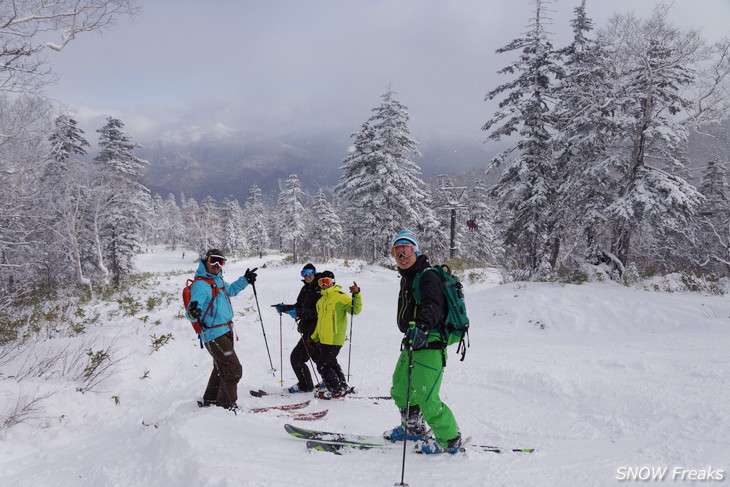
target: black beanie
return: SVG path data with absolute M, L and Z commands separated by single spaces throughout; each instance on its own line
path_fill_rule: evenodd
M 303 268 L 302 270 L 305 270 L 310 269 L 316 273 L 316 269 L 314 265 L 310 263 L 307 263 Z

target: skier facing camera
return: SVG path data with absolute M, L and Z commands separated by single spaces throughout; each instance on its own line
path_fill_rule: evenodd
M 223 267 L 227 260 L 219 249 L 210 249 L 201 260 L 191 288 L 190 301 L 186 309 L 186 316 L 192 321 L 199 323 L 201 329 L 199 337 L 212 357 L 214 364 L 203 398 L 203 406 L 215 405 L 233 410 L 237 409 L 237 385 L 242 376 L 242 366 L 234 350 L 233 321 L 234 312 L 230 300 L 230 296 L 235 296 L 256 280 L 256 268 L 246 270 L 245 274 L 230 284 L 223 281 Z
M 301 338 L 292 351 L 290 357 L 290 363 L 298 381 L 295 385 L 288 387 L 289 393 L 310 392 L 314 390 L 314 384 L 307 364 L 310 360 L 316 364 L 319 356 L 319 345 L 311 340 L 311 336 L 315 329 L 317 321 L 317 315 L 316 304 L 320 297 L 320 289 L 317 281 L 318 275 L 313 264 L 309 263 L 304 266 L 300 272 L 303 284 L 295 304 L 286 304 L 280 303 L 274 306 L 279 313 L 287 313 L 297 321 L 297 331 L 301 334 Z
M 347 314 L 356 315 L 362 311 L 362 297 L 360 293 L 360 289 L 355 282 L 349 288 L 352 298 L 343 292 L 341 286 L 336 285 L 334 273 L 326 270 L 319 275 L 318 283 L 321 290 L 321 296 L 316 305 L 317 313 L 317 325 L 311 337 L 314 342 L 319 342 L 319 355 L 317 365 L 323 380 L 326 384 L 326 390 L 317 392 L 315 396 L 321 399 L 330 399 L 343 397 L 352 391 L 347 384 L 341 368 L 337 360 L 338 355 L 345 341 L 347 326 Z
M 392 379 L 391 395 L 400 411 L 402 424 L 384 433 L 384 438 L 394 442 L 409 440 L 415 441 L 415 451 L 426 454 L 445 453 L 455 454 L 463 444 L 458 425 L 450 408 L 440 400 L 439 393 L 444 369 L 447 359 L 446 344 L 442 332 L 446 313 L 441 278 L 434 272 L 422 272 L 430 267 L 427 256 L 420 253 L 418 240 L 411 231 L 401 231 L 394 239 L 391 253 L 396 261 L 401 278 L 398 300 L 397 323 L 400 330 L 404 335 L 401 345 L 401 352 Z M 420 303 L 416 302 L 413 291 L 414 278 L 420 273 Z M 432 429 L 433 437 L 427 437 L 427 424 Z

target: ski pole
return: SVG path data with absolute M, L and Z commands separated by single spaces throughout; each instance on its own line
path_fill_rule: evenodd
M 353 294 L 351 304 L 351 317 L 349 335 L 349 340 L 348 361 L 347 380 L 349 383 L 350 377 L 350 368 L 352 345 L 352 338 L 354 315 L 354 300 L 355 294 Z M 356 282 L 353 281 L 353 286 L 356 287 Z M 359 288 L 358 291 L 359 293 Z
M 273 363 L 271 357 L 267 339 L 264 327 L 260 308 L 256 290 L 255 283 L 251 283 L 259 316 L 260 321 L 263 335 L 266 347 L 272 373 L 275 378 L 275 373 L 276 369 L 273 367 Z
M 304 336 L 303 332 L 299 332 L 304 349 L 306 353 L 315 378 L 316 379 L 316 383 L 320 383 L 320 380 L 316 370 L 316 365 L 311 355 L 307 341 Z
M 283 373 L 283 349 L 282 326 L 282 313 L 279 313 L 280 321 L 280 325 L 279 329 L 280 335 L 280 382 L 282 388 L 284 386 Z
M 408 424 L 410 405 L 411 379 L 413 366 L 412 350 L 409 343 L 408 348 L 408 366 L 407 383 L 406 408 L 402 425 L 404 429 L 404 439 L 402 465 L 401 482 L 394 484 L 395 486 L 408 487 L 408 483 L 404 483 L 404 478 L 406 454 L 406 446 L 408 434 Z
M 347 380 L 349 384 L 350 378 L 350 366 L 351 360 L 352 342 L 352 338 L 354 315 L 354 299 L 351 308 L 351 317 L 349 335 L 349 344 L 348 357 Z

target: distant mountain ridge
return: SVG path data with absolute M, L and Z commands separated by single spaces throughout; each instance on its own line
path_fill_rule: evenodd
M 280 137 L 237 131 L 223 133 L 216 132 L 190 137 L 187 141 L 171 140 L 159 140 L 139 149 L 135 154 L 150 162 L 144 172 L 144 182 L 153 195 L 158 192 L 165 199 L 170 192 L 177 197 L 182 193 L 199 201 L 208 195 L 219 201 L 226 197 L 238 199 L 242 205 L 249 189 L 254 182 L 261 188 L 265 198 L 272 201 L 277 197 L 282 183 L 291 174 L 297 174 L 304 191 L 313 195 L 319 188 L 331 189 L 338 183 L 341 173 L 340 168 L 352 141 L 348 133 L 292 134 Z M 433 137 L 418 145 L 423 157 L 415 157 L 414 161 L 422 168 L 422 178 L 426 179 L 442 174 L 453 174 L 485 169 L 491 155 L 482 141 L 450 135 Z

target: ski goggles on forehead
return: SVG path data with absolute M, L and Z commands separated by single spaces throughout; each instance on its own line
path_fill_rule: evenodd
M 326 285 L 330 285 L 334 284 L 334 279 L 326 277 L 325 278 L 321 278 L 318 280 L 318 284 L 321 286 Z
M 217 265 L 221 266 L 225 265 L 226 260 L 224 257 L 216 255 L 212 255 L 208 257 L 207 262 L 212 265 Z
M 392 247 L 391 253 L 394 258 L 398 258 L 403 257 L 408 258 L 415 253 L 415 247 L 411 245 L 403 244 L 399 244 L 401 245 L 396 245 Z
M 315 271 L 312 269 L 305 269 L 301 271 L 301 276 L 304 277 L 310 277 L 315 275 Z

